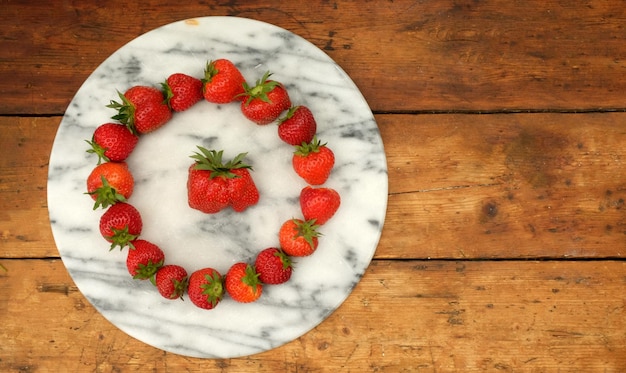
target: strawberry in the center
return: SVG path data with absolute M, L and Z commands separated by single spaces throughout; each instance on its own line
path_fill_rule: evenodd
M 224 163 L 222 159 L 223 151 L 208 150 L 199 146 L 200 153 L 196 152 L 191 157 L 197 161 L 190 166 L 187 184 L 189 206 L 205 213 L 216 213 L 229 206 L 238 212 L 242 212 L 248 207 L 257 203 L 259 199 L 259 192 L 249 172 L 252 167 L 242 161 L 247 153 L 241 153 L 230 161 Z

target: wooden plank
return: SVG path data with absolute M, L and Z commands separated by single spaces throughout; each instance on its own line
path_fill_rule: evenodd
M 308 2 L 305 10 L 301 4 L 279 0 L 247 2 L 230 2 L 225 5 L 207 5 L 203 3 L 176 4 L 153 0 L 134 3 L 110 0 L 106 7 L 90 2 L 66 2 L 42 3 L 23 1 L 5 2 L 0 18 L 4 32 L 0 40 L 0 62 L 0 68 L 1 92 L 0 114 L 62 113 L 81 84 L 102 61 L 130 40 L 152 29 L 174 21 L 208 15 L 229 15 L 252 18 L 278 25 L 300 35 L 328 53 L 350 74 L 376 111 L 523 110 L 587 110 L 623 108 L 626 101 L 626 51 L 623 41 L 626 37 L 626 9 L 621 1 L 553 2 L 548 4 L 540 0 L 518 2 L 502 1 L 394 1 L 385 3 L 340 1 L 331 3 L 321 0 Z M 121 21 L 138 18 L 140 22 Z
M 517 261 L 374 261 L 361 282 L 343 305 L 318 327 L 296 340 L 271 351 L 240 359 L 208 360 L 188 358 L 167 353 L 144 344 L 124 334 L 98 314 L 74 286 L 60 260 L 3 260 L 10 272 L 0 274 L 0 316 L 2 320 L 0 354 L 0 371 L 185 371 L 230 372 L 247 371 L 270 372 L 283 371 L 316 372 L 338 371 L 355 372 L 375 371 L 379 372 L 500 371 L 620 372 L 626 370 L 626 314 L 623 292 L 626 276 L 626 263 L 613 261 L 594 262 L 574 261 L 551 262 Z
M 624 257 L 626 245 L 626 171 L 624 167 L 626 143 L 626 117 L 622 114 L 505 114 L 501 115 L 457 115 L 377 116 L 388 158 L 390 193 L 388 213 L 377 257 L 433 258 L 538 257 Z
M 602 114 L 407 115 L 377 115 L 388 158 L 390 192 L 388 213 L 376 258 L 521 258 L 544 257 L 624 257 L 626 244 L 626 172 L 623 166 L 626 146 L 626 113 Z M 0 219 L 1 223 L 0 256 L 16 258 L 57 256 L 48 221 L 46 194 L 47 160 L 60 118 L 22 118 L 0 117 L 0 128 L 3 132 L 0 162 Z
M 53 240 L 49 221 L 47 205 L 47 177 L 49 156 L 60 118 L 18 117 L 0 117 L 0 181 L 0 257 L 40 257 L 59 256 Z

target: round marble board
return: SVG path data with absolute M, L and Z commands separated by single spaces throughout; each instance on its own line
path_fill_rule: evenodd
M 365 271 L 376 249 L 385 218 L 388 189 L 386 159 L 377 125 L 368 105 L 351 79 L 329 56 L 304 39 L 284 29 L 259 21 L 233 17 L 205 17 L 168 24 L 137 37 L 110 56 L 89 76 L 68 106 L 53 144 L 49 167 L 48 200 L 51 226 L 62 260 L 79 289 L 105 318 L 132 337 L 163 350 L 192 357 L 227 358 L 263 352 L 296 339 L 320 323 L 346 299 Z M 236 64 L 251 85 L 268 70 L 287 88 L 293 104 L 304 104 L 312 110 L 318 125 L 318 137 L 336 153 L 336 164 L 325 186 L 337 189 L 343 201 L 336 215 L 322 227 L 319 248 L 311 257 L 294 258 L 295 268 L 292 278 L 285 284 L 264 287 L 262 298 L 252 304 L 240 304 L 227 297 L 213 310 L 202 310 L 187 300 L 164 300 L 149 281 L 133 280 L 125 268 L 126 250 L 110 249 L 97 228 L 103 209 L 93 210 L 93 202 L 85 193 L 87 176 L 95 166 L 98 158 L 84 150 L 96 127 L 111 120 L 114 110 L 105 106 L 132 85 L 158 85 L 176 71 L 201 78 L 208 60 L 227 58 Z M 294 173 L 291 165 L 292 147 L 279 140 L 275 123 L 260 127 L 243 117 L 238 104 L 217 105 L 202 101 L 186 112 L 176 113 L 164 127 L 143 136 L 127 161 L 137 183 L 129 201 L 140 211 L 144 225 L 141 237 L 163 248 L 167 264 L 181 264 L 189 273 L 210 266 L 224 274 L 234 262 L 253 262 L 259 250 L 278 245 L 279 226 L 290 218 L 301 217 L 298 195 L 306 183 Z M 210 215 L 188 208 L 186 190 L 187 170 L 198 145 L 222 151 L 227 159 L 245 151 L 261 196 L 258 204 L 239 214 L 229 209 Z

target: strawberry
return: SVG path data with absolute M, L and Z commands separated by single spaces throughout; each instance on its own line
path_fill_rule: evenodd
M 282 249 L 287 255 L 299 257 L 311 255 L 317 248 L 318 244 L 318 238 L 319 234 L 317 231 L 318 226 L 312 221 L 304 221 L 300 219 L 289 219 L 281 227 L 279 233 L 279 241 Z
M 230 196 L 228 190 L 228 181 L 222 177 L 211 178 L 211 171 L 205 170 L 198 170 L 195 163 L 188 168 L 188 179 L 187 183 L 188 197 L 188 203 L 190 207 L 205 213 L 216 213 L 229 206 Z
M 255 263 L 255 269 L 258 274 L 259 272 L 259 280 L 266 284 L 280 284 L 288 281 L 291 277 L 293 268 L 290 258 L 280 249 L 271 247 L 263 250 L 258 254 Z
M 105 161 L 120 162 L 125 161 L 128 156 L 132 153 L 138 141 L 138 137 L 135 135 L 124 126 L 116 123 L 105 123 L 96 128 L 91 141 L 85 141 L 92 147 L 86 151 L 98 155 L 98 165 Z
M 223 151 L 208 150 L 202 147 L 197 147 L 200 151 L 191 156 L 197 161 L 189 167 L 187 185 L 189 206 L 205 213 L 216 213 L 229 206 L 239 212 L 244 210 L 248 207 L 257 203 L 259 198 L 259 193 L 248 171 L 251 167 L 243 162 L 246 153 L 240 154 L 226 164 L 222 162 Z
M 313 137 L 315 138 L 309 143 L 297 146 L 292 158 L 292 164 L 295 172 L 307 182 L 312 185 L 320 185 L 325 183 L 329 176 L 334 166 L 335 160 L 334 154 L 331 149 L 326 146 L 326 144 L 321 144 L 317 137 Z
M 216 270 L 212 268 L 203 268 L 192 273 L 189 278 L 187 291 L 189 298 L 193 304 L 202 309 L 213 309 L 222 299 L 224 292 L 224 288 L 223 279 L 220 273 Z
M 263 288 L 259 279 L 259 275 L 255 270 L 254 266 L 243 262 L 239 262 L 231 266 L 225 277 L 225 286 L 227 292 L 233 300 L 243 303 L 248 303 L 256 301 L 261 296 Z
M 238 168 L 230 170 L 236 176 L 230 179 L 229 180 L 229 190 L 231 207 L 237 212 L 242 212 L 247 208 L 257 203 L 260 197 L 258 190 L 247 168 Z
M 207 63 L 205 70 L 205 75 L 202 80 L 203 86 L 203 96 L 208 102 L 220 104 L 228 103 L 237 100 L 241 100 L 244 92 L 244 86 L 245 80 L 242 74 L 232 62 L 226 59 L 218 59 Z
M 159 293 L 164 297 L 168 299 L 174 299 L 181 298 L 187 287 L 188 282 L 187 271 L 182 267 L 178 265 L 164 265 L 156 271 L 155 282 Z
M 111 242 L 111 250 L 117 246 L 121 249 L 128 245 L 133 246 L 133 242 L 139 235 L 143 227 L 141 216 L 134 206 L 124 202 L 119 202 L 109 207 L 105 213 L 100 218 L 99 228 L 102 235 L 107 241 Z
M 117 110 L 118 114 L 114 115 L 112 119 L 118 120 L 129 128 L 134 134 L 143 134 L 148 133 L 157 129 L 169 121 L 172 115 L 171 111 L 162 92 L 156 88 L 147 86 L 134 86 L 129 89 L 123 94 L 117 92 L 122 102 L 111 101 L 107 107 Z
M 166 81 L 161 84 L 165 97 L 167 103 L 171 110 L 178 112 L 184 111 L 188 109 L 198 102 L 203 99 L 203 84 L 201 80 L 191 76 L 181 73 L 174 73 L 167 78 Z
M 160 267 L 162 267 L 165 257 L 164 252 L 156 245 L 143 239 L 137 239 L 132 242 L 132 247 L 129 249 L 126 262 L 128 271 L 134 279 L 139 279 L 143 280 L 152 278 Z
M 100 207 L 105 208 L 120 201 L 124 202 L 132 195 L 134 187 L 134 179 L 125 162 L 107 162 L 96 166 L 91 172 L 87 178 L 87 192 L 95 202 L 93 209 Z
M 301 190 L 300 198 L 299 199 L 302 212 L 305 220 L 314 220 L 315 225 L 322 225 L 328 221 L 333 216 L 340 206 L 340 196 L 334 189 L 328 188 L 314 188 L 307 186 Z
M 293 106 L 288 111 L 286 115 L 279 120 L 278 131 L 279 138 L 288 144 L 295 146 L 311 142 L 317 130 L 316 122 L 310 109 L 305 106 Z
M 257 81 L 255 87 L 249 87 L 246 82 L 244 85 L 245 89 L 244 99 L 241 105 L 241 110 L 245 117 L 257 124 L 262 125 L 271 123 L 279 117 L 281 113 L 291 107 L 291 102 L 288 93 L 282 84 L 278 82 L 269 79 L 271 74 L 268 71 L 261 79 Z

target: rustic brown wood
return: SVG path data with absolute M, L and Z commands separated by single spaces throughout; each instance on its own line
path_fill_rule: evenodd
M 312 331 L 295 341 L 271 351 L 240 359 L 212 360 L 187 358 L 163 352 L 125 335 L 97 313 L 72 283 L 60 260 L 16 260 L 5 263 L 10 272 L 0 275 L 0 314 L 3 315 L 0 371 L 198 371 L 313 372 L 346 371 L 352 372 L 445 371 L 561 371 L 618 372 L 626 369 L 626 323 L 623 298 L 614 296 L 623 292 L 626 270 L 625 262 L 512 262 L 505 265 L 499 262 L 375 261 L 350 297 L 333 315 Z
M 52 234 L 48 217 L 46 188 L 49 156 L 60 118 L 40 118 L 0 117 L 0 192 L 0 257 L 24 258 L 29 257 L 46 257 L 59 255 L 52 238 Z
M 421 371 L 626 372 L 626 260 L 626 173 L 624 166 L 626 143 L 626 43 L 626 9 L 620 0 L 575 2 L 433 1 L 354 2 L 350 1 L 297 3 L 272 0 L 186 3 L 151 0 L 139 2 L 39 2 L 0 1 L 0 283 L 0 372 L 60 371 L 357 372 Z M 389 171 L 389 203 L 383 234 L 372 264 L 347 301 L 318 327 L 287 345 L 253 356 L 228 360 L 193 359 L 166 353 L 131 338 L 104 319 L 79 292 L 58 257 L 48 220 L 46 187 L 49 153 L 62 113 L 85 78 L 111 53 L 138 35 L 169 22 L 206 15 L 232 15 L 263 20 L 291 30 L 323 49 L 351 75 L 374 110 L 386 148 Z
M 599 114 L 436 115 L 381 115 L 377 117 L 386 149 L 390 182 L 389 212 L 377 257 L 431 258 L 542 257 L 626 257 L 626 171 L 624 165 L 626 146 L 626 115 L 614 113 Z
M 186 3 L 159 1 L 126 2 L 111 0 L 105 4 L 89 2 L 66 2 L 42 3 L 23 1 L 4 1 L 0 19 L 3 29 L 0 39 L 0 95 L 0 112 L 8 114 L 62 113 L 80 85 L 105 58 L 133 38 L 156 27 L 182 19 L 212 15 L 230 15 L 253 18 L 275 24 L 303 36 L 325 51 L 347 70 L 377 111 L 539 110 L 585 110 L 603 108 L 624 108 L 626 100 L 626 55 L 622 42 L 626 37 L 626 9 L 621 1 L 553 2 L 538 0 L 516 2 L 504 1 L 395 1 L 391 2 L 309 1 L 307 5 L 279 0 L 263 1 L 232 1 L 224 4 Z

